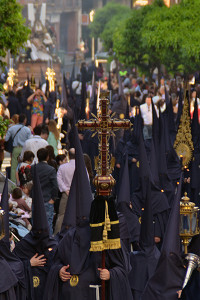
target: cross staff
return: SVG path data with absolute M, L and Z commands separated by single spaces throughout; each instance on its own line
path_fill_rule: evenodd
M 108 97 L 110 92 L 102 92 L 100 96 L 99 103 L 99 111 L 97 117 L 93 115 L 95 118 L 87 121 L 83 120 L 78 121 L 78 126 L 79 130 L 84 130 L 88 129 L 97 132 L 94 134 L 98 133 L 99 139 L 99 155 L 96 160 L 95 169 L 96 167 L 97 174 L 94 180 L 94 183 L 97 189 L 97 195 L 110 195 L 113 185 L 114 187 L 115 181 L 111 174 L 113 167 L 113 162 L 110 157 L 109 152 L 109 138 L 111 134 L 115 131 L 121 129 L 129 129 L 131 126 L 130 120 L 124 120 L 112 119 L 109 114 L 109 104 L 110 102 Z
M 110 159 L 109 150 L 109 138 L 111 134 L 115 131 L 119 129 L 129 129 L 131 126 L 130 120 L 124 120 L 112 119 L 109 114 L 109 92 L 104 92 L 100 94 L 99 104 L 99 108 L 97 117 L 93 115 L 94 119 L 88 120 L 89 121 L 81 120 L 78 122 L 78 126 L 79 130 L 89 129 L 93 131 L 96 131 L 95 134 L 98 133 L 99 139 L 99 155 L 96 160 L 95 167 L 97 174 L 95 177 L 94 182 L 97 190 L 97 194 L 103 196 L 109 196 L 115 183 L 115 181 L 111 174 L 113 168 L 112 163 L 113 165 L 112 159 Z M 103 239 L 107 240 L 107 230 L 111 231 L 111 223 L 107 214 L 104 223 L 104 229 L 106 232 L 106 239 L 103 232 Z M 105 269 L 105 250 L 96 250 L 98 251 L 102 251 L 102 268 Z M 102 280 L 102 300 L 105 300 L 105 281 Z M 105 213 L 106 211 L 106 205 L 108 211 L 108 205 L 106 200 L 105 203 Z M 120 247 L 116 246 L 118 248 L 111 248 L 113 249 L 117 249 Z M 95 251 L 94 249 L 92 250 L 89 251 Z

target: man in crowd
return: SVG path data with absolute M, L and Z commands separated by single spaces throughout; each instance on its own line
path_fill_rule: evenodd
M 42 148 L 37 151 L 37 155 L 39 163 L 36 165 L 36 169 L 39 176 L 39 179 L 42 191 L 47 218 L 49 226 L 49 233 L 51 237 L 53 233 L 52 223 L 53 225 L 54 207 L 54 203 L 57 198 L 58 188 L 57 183 L 56 172 L 55 168 L 54 168 L 47 164 L 48 158 L 48 150 L 44 148 Z M 32 166 L 31 171 L 33 175 L 34 166 Z
M 49 133 L 48 127 L 45 125 L 39 124 L 41 125 L 36 126 L 33 130 L 34 135 L 27 140 L 24 145 L 21 154 L 21 160 L 23 160 L 23 156 L 25 151 L 32 151 L 34 154 L 35 155 L 33 163 L 37 163 L 38 161 L 37 155 L 37 151 L 42 148 L 45 148 L 48 144 L 47 140 Z
M 20 154 L 26 140 L 28 140 L 31 136 L 31 130 L 27 127 L 25 126 L 26 124 L 27 119 L 25 115 L 24 114 L 20 114 L 19 119 L 19 123 L 15 125 L 10 127 L 7 132 L 5 137 L 5 141 L 8 141 L 12 136 L 13 140 L 13 147 L 11 165 L 11 179 L 14 183 L 16 180 L 16 175 L 15 175 L 18 162 L 18 157 Z
M 60 166 L 58 170 L 57 177 L 58 185 L 59 189 L 62 194 L 61 200 L 60 203 L 58 216 L 55 228 L 55 234 L 60 231 L 64 215 L 65 210 L 67 203 L 70 189 L 72 180 L 74 174 L 75 168 L 75 150 L 76 149 L 72 148 L 69 151 L 69 157 L 70 161 Z

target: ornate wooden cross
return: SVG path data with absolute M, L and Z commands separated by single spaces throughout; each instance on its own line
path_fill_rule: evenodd
M 119 129 L 129 129 L 131 126 L 130 120 L 125 120 L 111 119 L 109 112 L 109 92 L 104 92 L 100 94 L 99 107 L 97 118 L 95 115 L 91 115 L 95 118 L 87 121 L 81 119 L 78 123 L 79 130 L 83 130 L 88 129 L 96 132 L 94 134 L 98 133 L 99 139 L 99 155 L 96 159 L 95 164 L 95 168 L 97 173 L 95 177 L 94 181 L 97 191 L 97 195 L 104 196 L 109 196 L 115 183 L 115 181 L 111 174 L 114 166 L 114 161 L 109 154 L 109 139 L 111 134 L 115 131 Z M 91 246 L 90 251 L 102 251 L 102 268 L 105 269 L 105 249 L 117 249 L 121 247 L 120 240 L 117 231 L 119 234 L 119 221 L 112 222 L 109 218 L 108 212 L 108 208 L 109 204 L 105 198 L 105 204 L 104 209 L 105 213 L 103 213 L 102 219 L 97 220 L 91 225 Z M 105 281 L 102 281 L 102 295 L 101 299 L 105 300 Z M 114 236 L 111 236 L 112 228 L 115 227 L 114 233 L 115 232 Z M 93 211 L 95 211 L 95 205 L 93 205 Z M 97 210 L 101 210 L 98 205 Z M 93 215 L 91 211 L 90 216 Z M 116 240 L 116 236 L 118 237 Z
M 109 139 L 111 134 L 115 131 L 121 129 L 129 129 L 131 126 L 130 120 L 125 120 L 111 119 L 109 112 L 109 92 L 102 92 L 100 96 L 99 105 L 99 109 L 97 117 L 93 115 L 94 119 L 91 119 L 87 121 L 83 120 L 78 121 L 78 129 L 83 130 L 90 129 L 88 130 L 96 131 L 95 134 L 98 133 L 99 139 L 99 155 L 95 161 L 95 167 L 97 174 L 94 180 L 95 185 L 97 190 L 97 194 L 106 196 L 111 194 L 111 190 L 115 183 L 115 181 L 111 174 L 114 166 L 114 160 L 110 157 L 109 150 Z

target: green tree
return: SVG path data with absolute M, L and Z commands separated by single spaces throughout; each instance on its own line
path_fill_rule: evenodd
M 150 51 L 153 51 L 158 54 L 159 53 L 161 62 L 164 64 L 169 72 L 183 71 L 186 74 L 196 71 L 200 65 L 200 51 L 198 42 L 200 38 L 199 22 L 200 22 L 199 12 L 200 6 L 200 1 L 194 0 L 189 1 L 187 0 L 183 0 L 180 5 L 175 5 L 169 8 L 163 8 L 157 9 L 147 16 L 143 30 L 143 44 L 148 47 Z
M 142 40 L 142 29 L 143 25 L 146 15 L 150 13 L 153 7 L 148 5 L 137 9 L 133 9 L 129 18 L 124 21 L 121 25 L 119 30 L 115 31 L 113 38 L 114 44 L 113 48 L 119 61 L 127 66 L 138 66 L 139 70 L 147 75 L 150 73 L 153 68 L 153 64 L 152 62 L 154 54 L 149 55 L 148 51 L 144 46 Z
M 194 72 L 200 68 L 200 49 L 199 45 L 200 35 L 200 27 L 199 29 L 200 18 L 199 14 L 200 8 L 200 0 L 182 0 L 180 4 L 174 5 L 169 8 L 165 6 L 162 0 L 155 0 L 152 5 L 148 5 L 132 12 L 131 17 L 124 21 L 119 30 L 114 33 L 114 50 L 120 62 L 121 62 L 128 66 L 137 66 L 141 71 L 147 75 L 151 75 L 152 71 L 156 66 L 160 70 L 161 65 L 165 65 L 167 71 L 173 74 L 180 71 L 187 75 Z
M 8 50 L 10 50 L 12 54 L 17 54 L 19 50 L 20 47 L 23 47 L 24 43 L 27 41 L 30 31 L 25 25 L 25 20 L 22 16 L 22 9 L 21 5 L 16 2 L 16 0 L 0 0 L 0 57 L 5 57 Z M 2 61 L 0 58 L 0 63 L 2 63 Z
M 186 75 L 199 69 L 200 65 L 200 49 L 199 45 L 200 35 L 200 27 L 199 29 L 200 18 L 199 14 L 200 8 L 200 0 L 184 0 L 178 5 L 174 5 L 169 8 L 165 6 L 162 0 L 155 0 L 153 4 L 133 11 L 130 18 L 128 18 L 114 35 L 114 50 L 120 62 L 121 62 L 128 66 L 137 66 L 143 73 L 151 75 L 152 71 L 157 66 L 159 71 L 162 64 L 164 64 L 168 72 L 175 73 L 180 70 Z
M 118 16 L 119 22 L 123 17 L 123 15 L 125 15 L 130 12 L 130 8 L 129 8 L 126 6 L 113 2 L 108 2 L 103 8 L 99 9 L 96 11 L 94 16 L 94 20 L 90 25 L 91 35 L 96 38 L 101 37 L 101 35 L 103 32 L 108 22 L 109 23 L 112 19 L 113 17 Z
M 103 32 L 101 33 L 100 37 L 103 42 L 104 49 L 107 51 L 108 51 L 113 48 L 114 37 L 114 33 L 119 30 L 121 25 L 123 25 L 123 21 L 127 19 L 130 15 L 131 10 L 127 10 L 129 11 L 127 12 L 122 15 L 120 13 L 120 15 L 118 14 L 112 17 L 109 22 L 108 22 L 104 28 Z

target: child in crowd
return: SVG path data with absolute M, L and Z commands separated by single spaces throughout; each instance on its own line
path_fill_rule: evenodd
M 23 184 L 22 190 L 24 194 L 22 198 L 24 199 L 27 205 L 31 208 L 32 208 L 32 198 L 30 197 L 30 193 L 32 189 L 33 183 L 31 182 L 26 183 L 24 186 Z
M 33 152 L 31 151 L 25 151 L 24 154 L 23 158 L 23 162 L 19 165 L 18 170 L 18 174 L 19 184 L 21 188 L 27 183 L 30 182 L 32 182 L 31 167 L 31 163 L 32 165 L 35 156 Z
M 30 215 L 31 211 L 31 207 L 27 205 L 26 201 L 22 198 L 22 190 L 19 188 L 14 188 L 12 194 L 12 199 L 9 200 L 9 202 L 12 206 L 13 204 L 13 211 L 19 215 L 20 215 L 22 220 L 24 221 L 25 225 L 28 230 L 31 230 L 31 225 L 28 219 L 32 216 Z

